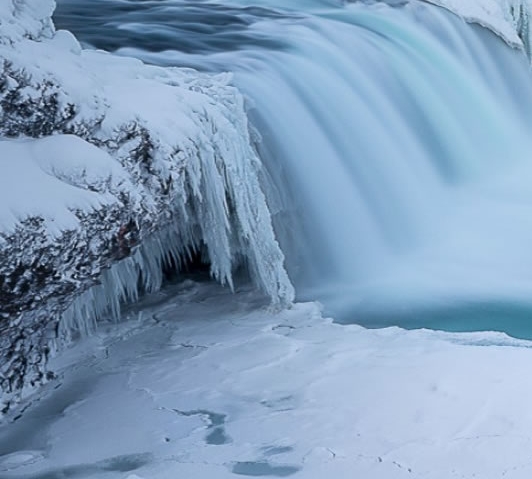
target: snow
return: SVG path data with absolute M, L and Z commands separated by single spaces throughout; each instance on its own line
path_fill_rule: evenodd
M 19 40 L 23 38 L 38 38 L 42 36 L 50 37 L 54 33 L 54 28 L 51 19 L 56 4 L 54 0 L 3 0 L 0 4 L 0 43 L 11 43 Z
M 147 298 L 137 308 L 129 310 L 129 321 L 118 326 L 102 325 L 98 333 L 53 360 L 59 376 L 28 403 L 20 419 L 0 428 L 0 475 L 7 479 L 84 474 L 94 479 L 136 477 L 148 479 L 256 476 L 318 478 L 448 478 L 452 477 L 529 478 L 532 468 L 529 457 L 532 421 L 529 411 L 530 385 L 525 379 L 532 364 L 532 344 L 495 333 L 452 334 L 426 331 L 406 331 L 396 328 L 369 330 L 356 326 L 340 326 L 322 318 L 317 304 L 305 303 L 275 314 L 261 308 L 261 300 L 252 292 L 242 289 L 233 296 L 217 286 L 188 282 Z
M 520 10 L 521 8 L 526 18 L 525 22 L 528 23 L 532 4 L 529 0 L 423 0 L 423 1 L 443 7 L 462 17 L 466 21 L 476 23 L 492 30 L 503 38 L 510 44 L 515 46 L 519 46 L 523 45 L 523 36 L 526 34 L 525 43 L 529 42 L 529 34 L 526 27 L 522 32 L 520 28 L 524 26 L 520 17 Z
M 108 154 L 79 138 L 71 135 L 57 135 L 37 140 L 25 139 L 0 141 L 0 191 L 4 192 L 0 206 L 0 222 L 3 226 L 3 233 L 13 233 L 20 222 L 32 216 L 40 216 L 45 220 L 47 231 L 56 238 L 64 230 L 77 228 L 80 223 L 73 210 L 95 210 L 106 204 L 114 203 L 118 199 L 105 191 L 108 184 L 124 191 L 130 190 L 132 186 L 125 172 Z

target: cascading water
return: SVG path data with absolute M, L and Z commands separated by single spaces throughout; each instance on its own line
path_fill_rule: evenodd
M 248 96 L 251 119 L 261 138 L 257 146 L 267 169 L 271 205 L 278 235 L 300 298 L 322 300 L 337 318 L 373 326 L 399 324 L 409 327 L 425 326 L 454 330 L 499 329 L 519 336 L 532 336 L 532 78 L 525 56 L 485 29 L 469 25 L 442 9 L 419 2 L 390 2 L 367 5 L 330 1 L 235 0 L 218 3 L 171 0 L 164 2 L 60 0 L 55 18 L 58 27 L 71 29 L 85 43 L 164 65 L 190 66 L 204 71 L 233 71 L 235 84 Z

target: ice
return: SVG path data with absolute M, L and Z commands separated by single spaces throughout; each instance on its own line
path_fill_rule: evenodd
M 69 338 L 72 332 L 81 332 L 85 334 L 89 334 L 94 331 L 97 321 L 109 315 L 116 321 L 120 318 L 121 304 L 138 301 L 140 292 L 154 292 L 160 289 L 163 284 L 163 267 L 172 264 L 177 264 L 190 254 L 182 249 L 182 243 L 178 241 L 179 235 L 178 229 L 175 225 L 144 241 L 133 255 L 117 263 L 102 273 L 98 285 L 94 286 L 75 299 L 62 316 L 61 327 L 61 333 L 63 337 Z
M 129 475 L 153 479 L 187 477 L 192 479 L 248 477 L 299 477 L 308 479 L 365 477 L 374 479 L 474 477 L 527 479 L 531 471 L 528 456 L 530 450 L 532 417 L 527 413 L 531 387 L 524 378 L 532 365 L 532 343 L 493 333 L 455 334 L 425 331 L 406 331 L 396 328 L 369 330 L 356 326 L 341 326 L 321 317 L 318 304 L 300 304 L 276 314 L 261 309 L 261 298 L 248 289 L 232 294 L 219 286 L 189 282 L 186 286 L 173 286 L 140 301 L 139 308 L 130 310 L 130 319 L 112 328 L 101 325 L 95 334 L 52 360 L 59 377 L 33 397 L 19 419 L 0 428 L 0 474 L 7 479 L 85 475 L 96 478 L 121 479 Z M 145 318 L 140 322 L 135 317 L 140 310 Z M 24 432 L 39 431 L 39 437 Z
M 498 0 L 502 2 L 502 6 L 505 18 L 509 21 L 521 40 L 528 56 L 532 59 L 532 33 L 530 29 L 530 21 L 532 9 L 532 2 L 529 0 Z

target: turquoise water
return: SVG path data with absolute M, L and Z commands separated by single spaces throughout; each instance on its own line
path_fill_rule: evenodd
M 532 311 L 530 304 L 485 302 L 477 304 L 462 304 L 438 305 L 419 307 L 404 307 L 391 310 L 366 310 L 362 308 L 355 313 L 351 311 L 344 314 L 335 313 L 337 321 L 344 324 L 356 323 L 361 324 L 369 328 L 380 328 L 394 325 L 409 329 L 416 329 L 423 328 L 454 332 L 500 331 L 516 338 L 532 340 L 532 327 L 531 323 Z
M 326 1 L 229 0 L 224 2 L 168 1 L 60 0 L 55 18 L 59 26 L 73 30 L 85 44 L 135 56 L 156 64 L 186 66 L 212 72 L 233 71 L 235 83 L 248 98 L 249 116 L 258 132 L 257 148 L 265 165 L 265 182 L 278 236 L 287 257 L 287 267 L 302 299 L 319 299 L 338 321 L 359 323 L 372 327 L 399 325 L 410 328 L 426 327 L 451 331 L 500 330 L 519 337 L 532 337 L 532 134 L 532 79 L 525 54 L 510 49 L 491 32 L 466 24 L 444 10 L 418 2 L 357 3 Z

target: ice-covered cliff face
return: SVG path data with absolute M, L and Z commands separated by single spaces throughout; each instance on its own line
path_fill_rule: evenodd
M 55 2 L 46 0 L 11 0 L 0 5 L 0 186 L 0 396 L 6 402 L 25 388 L 47 380 L 46 360 L 61 334 L 86 328 L 102 314 L 117 313 L 120 301 L 134 300 L 142 289 L 153 291 L 161 286 L 163 264 L 180 264 L 197 251 L 208 257 L 213 277 L 231 286 L 234 267 L 244 264 L 249 268 L 251 279 L 277 303 L 290 303 L 295 295 L 283 265 L 284 257 L 274 237 L 270 216 L 260 181 L 261 164 L 251 145 L 242 95 L 230 84 L 230 75 L 207 76 L 190 70 L 150 67 L 137 60 L 116 57 L 102 52 L 83 51 L 71 33 L 54 30 L 50 18 Z

